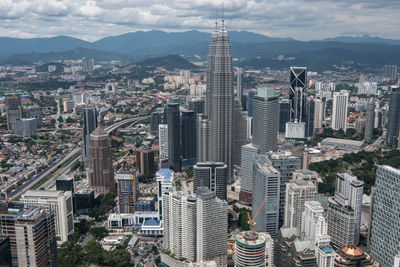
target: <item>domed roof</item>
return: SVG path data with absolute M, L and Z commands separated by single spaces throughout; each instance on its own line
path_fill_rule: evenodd
M 362 249 L 353 244 L 350 244 L 352 245 L 342 247 L 341 250 L 344 254 L 352 256 L 360 256 L 364 253 Z

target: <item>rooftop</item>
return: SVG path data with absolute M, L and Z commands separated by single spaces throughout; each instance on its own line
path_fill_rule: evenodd
M 333 143 L 338 143 L 342 144 L 358 146 L 361 146 L 365 143 L 362 141 L 350 140 L 346 139 L 332 138 L 326 138 L 322 140 L 323 144 L 324 142 Z
M 162 178 L 164 180 L 172 181 L 174 171 L 173 173 L 173 171 L 169 169 L 163 168 L 156 172 L 157 178 Z
M 28 190 L 22 197 L 22 198 L 26 197 L 30 197 L 47 198 L 56 198 L 64 194 L 64 191 L 48 190 Z

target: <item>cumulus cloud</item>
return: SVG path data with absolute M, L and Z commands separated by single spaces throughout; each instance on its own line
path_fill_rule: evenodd
M 212 29 L 217 7 L 220 18 L 223 4 L 226 22 L 228 29 L 253 31 L 276 37 L 291 37 L 302 40 L 319 39 L 346 34 L 358 35 L 367 34 L 400 39 L 400 32 L 396 24 L 398 18 L 397 11 L 400 6 L 400 0 L 284 0 L 232 0 L 228 1 L 220 0 L 141 0 L 0 0 L 0 31 L 3 36 L 29 37 L 34 36 L 50 36 L 64 34 L 93 41 L 104 36 L 120 34 L 132 31 L 158 29 L 170 31 L 178 31 L 195 29 L 207 31 Z

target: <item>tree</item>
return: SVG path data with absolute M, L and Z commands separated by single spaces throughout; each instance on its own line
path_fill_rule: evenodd
M 87 262 L 91 264 L 101 264 L 103 263 L 105 251 L 104 250 L 100 244 L 96 242 L 97 241 L 93 238 L 94 239 L 89 240 L 87 244 L 84 247 L 85 257 Z
M 128 266 L 130 261 L 130 253 L 124 249 L 116 249 L 109 251 L 106 255 L 105 260 L 104 258 L 104 263 L 110 265 L 108 266 L 123 267 Z
M 82 259 L 83 255 L 82 247 L 78 244 L 76 244 L 72 242 L 67 242 L 62 245 L 62 246 L 58 251 L 58 262 L 60 267 L 72 267 L 74 266 Z
M 64 121 L 62 117 L 63 116 L 59 116 L 58 118 L 58 122 L 61 123 Z
M 96 240 L 100 240 L 107 236 L 109 233 L 109 231 L 104 227 L 96 227 L 94 228 L 93 228 L 91 232 L 92 234 L 96 239 Z

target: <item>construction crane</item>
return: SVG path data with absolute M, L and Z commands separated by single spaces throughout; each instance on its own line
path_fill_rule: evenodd
M 248 220 L 249 225 L 251 225 L 252 230 L 252 234 L 254 234 L 254 230 L 255 220 L 257 217 L 262 208 L 269 197 L 268 194 L 264 199 L 262 203 L 258 209 L 256 213 L 253 218 L 251 218 L 250 213 L 249 211 L 247 214 L 249 221 Z

